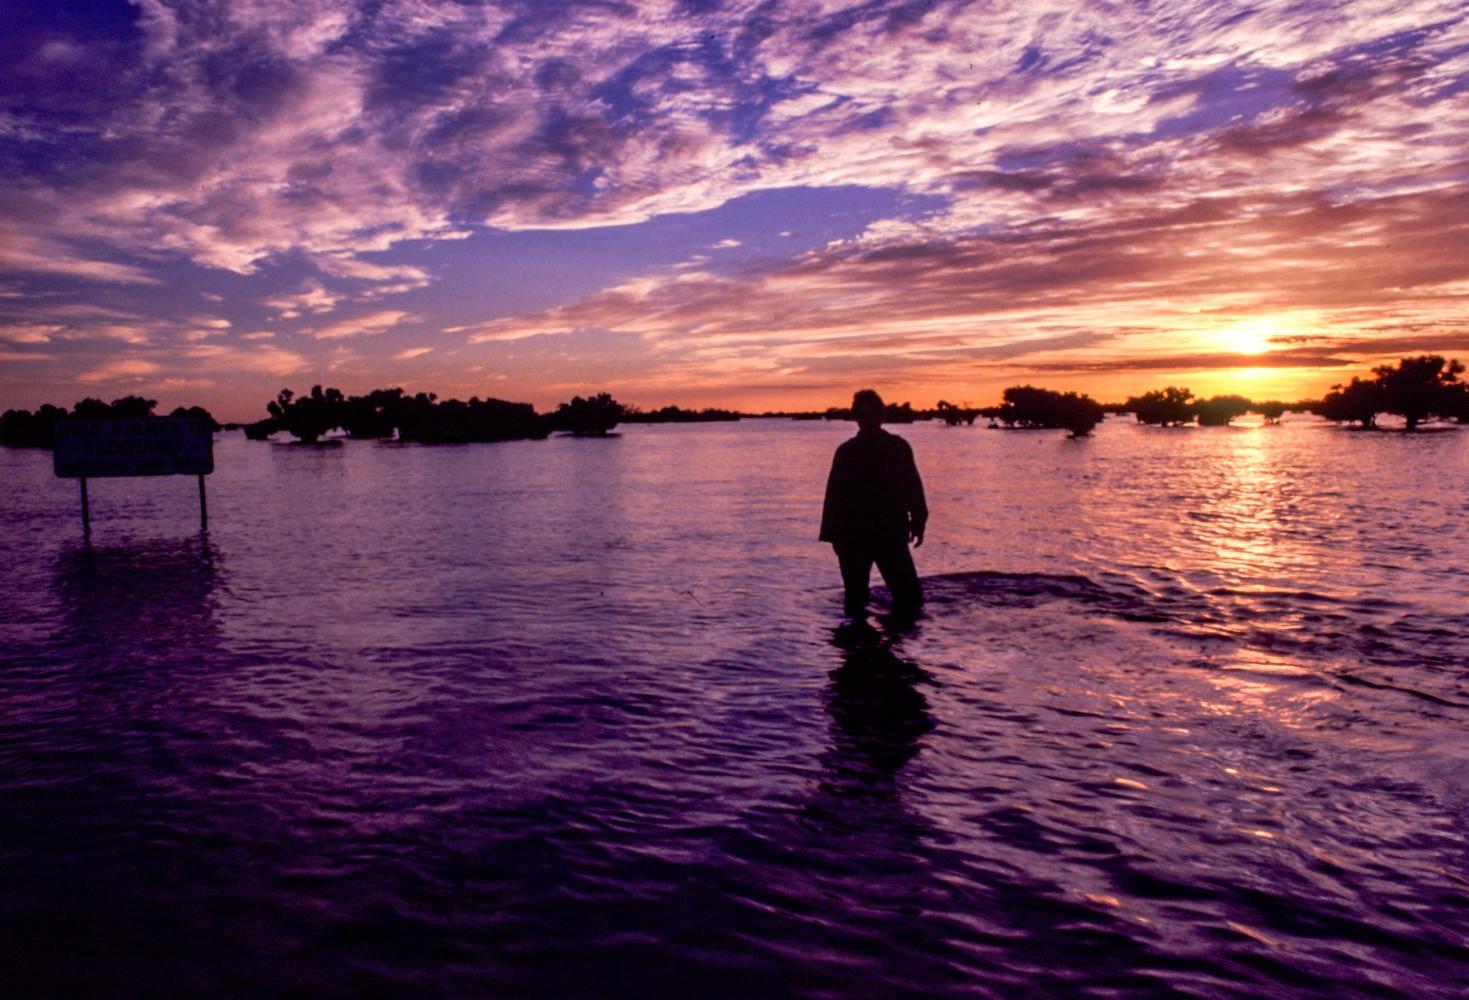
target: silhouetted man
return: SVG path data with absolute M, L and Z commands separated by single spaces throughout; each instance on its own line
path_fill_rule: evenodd
M 885 406 L 879 394 L 869 389 L 855 393 L 851 410 L 860 430 L 857 435 L 837 447 L 827 485 L 819 540 L 831 542 L 837 555 L 844 584 L 846 614 L 856 620 L 865 616 L 869 593 L 869 576 L 875 562 L 892 594 L 895 611 L 912 612 L 922 601 L 922 591 L 908 546 L 910 538 L 915 546 L 922 544 L 928 514 L 921 480 L 908 442 L 881 429 Z

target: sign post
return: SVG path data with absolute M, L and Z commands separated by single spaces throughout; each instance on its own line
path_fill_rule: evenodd
M 135 419 L 65 419 L 55 424 L 54 469 L 56 477 L 80 479 L 84 539 L 90 541 L 90 515 L 87 479 L 92 478 L 135 476 L 198 475 L 202 531 L 207 529 L 207 506 L 204 477 L 213 472 L 213 430 L 209 420 L 198 417 L 150 417 Z
M 84 534 L 84 539 L 90 541 L 90 523 L 89 504 L 86 477 L 80 478 L 80 489 Z

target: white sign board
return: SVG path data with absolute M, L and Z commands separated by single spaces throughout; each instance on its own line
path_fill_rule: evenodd
M 54 472 L 57 477 L 76 478 L 167 475 L 207 475 L 213 472 L 212 429 L 209 420 L 196 417 L 151 417 L 139 419 L 65 419 L 57 422 L 54 431 Z

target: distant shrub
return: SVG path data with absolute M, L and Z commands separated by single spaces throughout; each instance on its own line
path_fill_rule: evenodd
M 1207 400 L 1199 400 L 1193 405 L 1200 426 L 1227 426 L 1232 420 L 1249 412 L 1251 405 L 1250 400 L 1238 395 L 1219 395 Z
M 918 418 L 910 402 L 906 401 L 900 404 L 892 403 L 886 404 L 883 417 L 883 422 L 889 424 L 912 424 Z
M 467 402 L 451 399 L 434 405 L 432 397 L 420 395 L 399 410 L 398 427 L 400 440 L 424 443 L 482 443 L 545 437 L 548 431 L 547 422 L 536 414 L 531 404 L 473 397 Z
M 609 394 L 604 392 L 590 398 L 574 397 L 571 401 L 560 404 L 555 412 L 549 416 L 550 429 L 582 435 L 605 435 L 618 425 L 623 415 L 623 407 Z
M 1125 405 L 1126 411 L 1134 413 L 1136 420 L 1141 423 L 1165 426 L 1179 426 L 1192 422 L 1195 416 L 1191 392 L 1186 388 L 1169 386 L 1162 390 L 1155 390 L 1128 399 Z
M 298 397 L 289 389 L 282 389 L 275 400 L 267 404 L 268 411 L 280 429 L 284 429 L 303 443 L 314 443 L 325 434 L 340 426 L 343 395 L 338 389 L 330 388 L 323 392 L 321 385 L 315 385 L 309 395 Z
M 379 439 L 392 437 L 396 427 L 396 417 L 404 399 L 404 390 L 400 388 L 374 390 L 364 396 L 352 396 L 345 399 L 341 405 L 340 425 L 353 439 Z
M 1385 410 L 1386 401 L 1380 384 L 1375 381 L 1366 381 L 1354 376 L 1347 385 L 1334 385 L 1312 411 L 1328 420 L 1339 423 L 1360 423 L 1364 429 L 1375 427 L 1377 415 Z
M 195 405 L 186 408 L 181 406 L 176 408 L 168 414 L 170 418 L 194 418 L 206 421 L 214 432 L 220 430 L 222 425 L 217 422 L 209 411 L 203 407 Z
M 58 421 L 70 417 L 80 419 L 151 419 L 158 402 L 137 396 L 129 395 L 108 403 L 95 398 L 87 398 L 77 402 L 70 413 L 62 407 L 44 403 L 34 414 L 24 410 L 9 410 L 0 416 L 0 445 L 19 447 L 33 447 L 50 448 L 54 447 L 54 427 Z M 219 430 L 220 426 L 205 408 L 198 406 L 177 407 L 170 413 L 169 417 L 193 417 L 207 420 L 212 430 Z
M 1072 392 L 1063 393 L 1029 386 L 1008 387 L 1003 394 L 1003 402 L 997 413 L 998 418 L 1009 425 L 1031 428 L 1060 428 L 1068 430 L 1073 437 L 1087 436 L 1104 417 L 1102 406 L 1089 397 Z
M 1466 369 L 1461 361 L 1447 361 L 1439 355 L 1423 355 L 1399 360 L 1396 366 L 1384 365 L 1374 369 L 1375 380 L 1381 391 L 1380 405 L 1383 411 L 1402 416 L 1409 432 L 1425 421 L 1456 416 L 1464 385 L 1458 378 Z
M 243 430 L 248 440 L 266 440 L 280 428 L 273 417 L 268 417 L 261 420 L 243 425 Z
M 699 410 L 687 410 L 673 405 L 650 411 L 644 411 L 632 406 L 624 407 L 622 422 L 655 424 L 664 423 L 691 423 L 733 421 L 738 421 L 742 418 L 739 412 L 715 408 L 706 408 Z
M 12 447 L 23 447 L 52 448 L 54 443 L 54 425 L 67 416 L 67 410 L 50 404 L 42 404 L 34 414 L 26 410 L 7 410 L 0 417 L 0 444 Z
M 1267 424 L 1275 424 L 1279 423 L 1283 415 L 1289 408 L 1286 403 L 1278 401 L 1265 401 L 1251 404 L 1249 411 L 1261 415 Z
M 934 411 L 936 416 L 950 426 L 956 426 L 962 423 L 972 425 L 981 412 L 979 409 L 970 407 L 966 404 L 962 406 L 950 402 L 946 400 L 939 400 Z

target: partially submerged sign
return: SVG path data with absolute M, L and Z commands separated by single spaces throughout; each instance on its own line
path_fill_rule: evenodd
M 196 417 L 152 417 L 137 419 L 65 419 L 55 425 L 54 470 L 57 477 L 72 478 L 173 475 L 207 475 L 213 472 L 212 427 L 207 419 Z
M 90 511 L 87 478 L 138 476 L 198 475 L 201 521 L 201 528 L 207 528 L 207 505 L 204 476 L 213 473 L 212 428 L 210 420 L 197 417 L 153 417 L 136 419 L 63 419 L 54 426 L 53 468 L 58 477 L 79 479 L 84 535 L 90 544 Z

